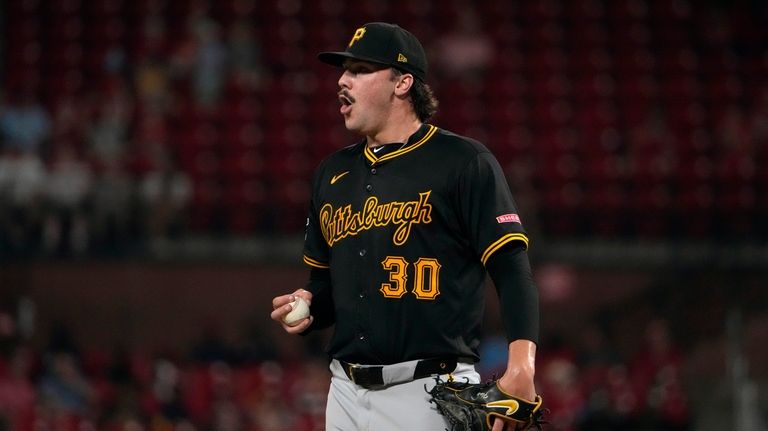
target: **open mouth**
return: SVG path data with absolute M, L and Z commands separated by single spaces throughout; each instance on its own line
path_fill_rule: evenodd
M 354 98 L 346 92 L 341 92 L 338 94 L 338 98 L 341 104 L 340 112 L 345 115 L 349 113 L 354 102 Z
M 351 98 L 345 94 L 341 94 L 340 96 L 339 94 L 339 99 L 343 106 L 344 105 L 351 105 L 353 102 Z

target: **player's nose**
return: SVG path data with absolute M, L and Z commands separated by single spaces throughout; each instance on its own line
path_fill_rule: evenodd
M 338 84 L 340 88 L 350 88 L 350 82 L 351 82 L 350 78 L 352 74 L 348 70 L 344 70 L 344 71 L 341 75 L 338 81 Z

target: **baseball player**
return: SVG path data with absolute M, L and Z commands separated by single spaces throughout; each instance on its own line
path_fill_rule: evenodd
M 427 61 L 424 49 L 415 36 L 397 25 L 371 22 L 355 30 L 344 51 L 319 53 L 319 60 L 342 68 L 338 94 L 340 113 L 347 129 L 361 135 L 363 139 L 328 156 L 315 173 L 306 232 L 303 261 L 311 268 L 307 288 L 274 298 L 271 318 L 281 324 L 287 333 L 297 334 L 336 325 L 328 347 L 332 377 L 326 413 L 327 430 L 445 430 L 446 423 L 424 391 L 435 385 L 436 376 L 478 382 L 480 378 L 473 365 L 478 359 L 486 273 L 491 275 L 497 289 L 509 348 L 508 365 L 497 386 L 504 392 L 528 400 L 535 399 L 534 377 L 536 346 L 539 327 L 539 303 L 527 255 L 528 239 L 501 167 L 486 147 L 478 141 L 458 135 L 427 122 L 438 105 L 427 83 Z M 310 316 L 289 327 L 283 320 L 296 296 L 310 302 Z M 515 429 L 516 424 L 496 419 L 493 430 Z

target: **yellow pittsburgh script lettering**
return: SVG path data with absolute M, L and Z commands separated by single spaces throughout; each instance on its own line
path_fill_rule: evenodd
M 351 205 L 335 208 L 330 204 L 324 204 L 320 210 L 319 218 L 321 231 L 329 247 L 348 236 L 353 236 L 363 231 L 379 227 L 385 227 L 391 224 L 397 226 L 393 235 L 393 241 L 395 245 L 403 245 L 408 239 L 413 225 L 421 223 L 427 224 L 431 222 L 432 205 L 428 201 L 432 190 L 419 193 L 419 200 L 404 202 L 396 201 L 380 204 L 377 197 L 370 197 L 365 201 L 361 210 L 353 212 Z

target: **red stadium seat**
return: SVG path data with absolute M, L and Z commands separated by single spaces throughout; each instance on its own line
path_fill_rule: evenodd
M 691 203 L 691 191 L 706 181 L 730 185 L 768 178 L 757 168 L 754 179 L 740 178 L 733 161 L 755 156 L 749 128 L 758 119 L 742 118 L 743 125 L 734 125 L 732 109 L 749 110 L 760 105 L 761 91 L 747 91 L 767 86 L 768 63 L 759 54 L 764 33 L 740 7 L 714 15 L 710 6 L 693 7 L 691 1 L 587 0 L 512 3 L 499 0 L 477 3 L 475 10 L 497 50 L 489 69 L 494 78 L 474 81 L 442 79 L 437 72 L 430 83 L 442 103 L 433 123 L 484 139 L 506 166 L 520 157 L 535 157 L 537 164 L 570 165 L 562 161 L 577 157 L 582 174 L 554 169 L 546 179 L 554 184 L 592 184 L 598 181 L 650 182 L 656 187 L 672 182 Z M 229 0 L 202 7 L 183 1 L 65 0 L 60 2 L 7 2 L 4 88 L 11 99 L 25 89 L 37 91 L 52 112 L 62 98 L 85 98 L 108 82 L 130 80 L 143 58 L 155 56 L 166 73 L 170 105 L 158 107 L 161 126 L 145 127 L 148 105 L 137 98 L 131 114 L 129 139 L 162 141 L 179 154 L 184 169 L 199 183 L 222 181 L 238 189 L 244 181 L 269 181 L 274 178 L 305 184 L 317 162 L 330 152 L 354 142 L 359 138 L 344 130 L 335 95 L 340 71 L 316 61 L 316 52 L 346 43 L 350 24 L 395 15 L 404 26 L 416 29 L 428 47 L 446 31 L 434 23 L 452 23 L 463 13 L 459 4 L 437 5 L 432 2 L 351 2 L 347 0 L 312 2 L 257 2 Z M 252 21 L 265 73 L 259 87 L 227 75 L 220 104 L 209 110 L 196 108 L 192 92 L 192 66 L 179 63 L 179 47 L 187 43 L 193 56 L 188 20 L 196 13 L 204 13 L 224 29 L 240 19 Z M 105 67 L 107 59 L 116 60 L 121 50 L 125 56 L 120 75 Z M 231 217 L 244 233 L 250 230 L 246 209 Z M 157 19 L 163 31 L 154 39 L 146 32 L 151 19 Z M 646 222 L 645 232 L 660 231 L 656 222 Z M 615 160 L 622 159 L 623 173 L 618 176 Z M 718 198 L 727 191 L 716 186 L 712 193 Z M 739 155 L 724 156 L 734 144 Z M 741 45 L 738 53 L 731 48 L 733 39 Z M 680 169 L 662 168 L 666 163 Z

